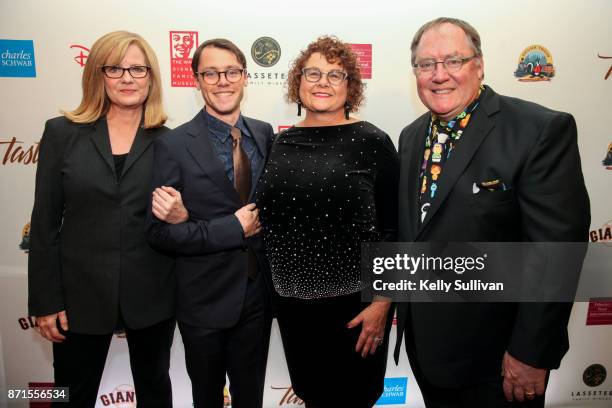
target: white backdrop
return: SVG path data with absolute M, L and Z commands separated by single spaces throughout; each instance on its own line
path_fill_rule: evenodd
M 228 37 L 245 52 L 251 77 L 243 107 L 244 114 L 270 122 L 275 128 L 296 122 L 295 107 L 285 103 L 283 79 L 258 79 L 262 76 L 279 77 L 287 71 L 290 61 L 311 41 L 321 34 L 333 34 L 352 44 L 372 44 L 372 78 L 367 80 L 367 103 L 358 115 L 386 131 L 396 143 L 401 129 L 426 110 L 418 99 L 410 66 L 410 42 L 415 31 L 425 22 L 442 15 L 462 18 L 473 24 L 482 35 L 485 66 L 485 82 L 499 93 L 525 98 L 576 116 L 583 167 L 592 206 L 592 240 L 608 241 L 612 222 L 612 172 L 601 164 L 612 138 L 609 121 L 611 111 L 612 77 L 606 79 L 612 60 L 612 34 L 612 3 L 608 0 L 589 0 L 578 2 L 536 2 L 525 0 L 492 3 L 485 0 L 420 2 L 310 0 L 303 2 L 271 1 L 181 1 L 173 3 L 156 0 L 145 2 L 108 0 L 101 2 L 68 0 L 52 2 L 25 0 L 0 2 L 0 40 L 33 40 L 36 74 L 35 78 L 0 77 L 0 185 L 3 191 L 0 218 L 0 392 L 0 406 L 6 406 L 4 389 L 27 388 L 30 382 L 53 382 L 50 345 L 39 338 L 27 318 L 26 274 L 27 254 L 20 247 L 24 227 L 29 221 L 33 197 L 35 165 L 27 152 L 34 153 L 46 119 L 58 115 L 60 109 L 72 109 L 80 102 L 81 55 L 94 41 L 108 31 L 127 30 L 141 34 L 155 49 L 161 64 L 165 103 L 171 118 L 167 125 L 172 128 L 192 118 L 202 106 L 201 96 L 191 87 L 171 87 L 170 31 L 197 31 L 199 42 L 216 37 Z M 591 316 L 607 324 L 587 325 L 588 303 L 575 304 L 570 324 L 571 348 L 560 369 L 552 374 L 548 394 L 548 406 L 584 407 L 589 406 L 612 406 L 612 377 L 587 386 L 582 374 L 594 363 L 612 371 L 612 304 L 602 302 Z M 132 386 L 125 339 L 116 336 L 112 343 L 97 406 L 135 406 L 117 401 Z M 303 405 L 288 389 L 290 385 L 277 326 L 273 326 L 265 392 L 265 407 L 288 407 Z M 514 75 L 522 50 L 537 43 L 550 51 L 556 73 L 551 81 L 521 82 Z M 184 368 L 182 343 L 177 331 L 172 356 L 172 373 L 175 407 L 191 406 L 190 384 Z M 399 390 L 402 407 L 420 407 L 423 403 L 404 354 L 398 367 L 389 359 L 387 377 L 407 377 L 407 388 Z M 250 49 L 255 40 L 263 36 L 275 38 L 281 49 L 280 61 L 268 69 L 255 64 Z M 26 401 L 8 401 L 8 406 L 28 406 Z M 330 385 L 330 389 L 339 394 L 350 392 Z M 0 53 L 4 53 L 6 42 L 0 41 Z

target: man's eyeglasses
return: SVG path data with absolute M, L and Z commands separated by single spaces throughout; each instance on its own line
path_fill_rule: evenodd
M 231 68 L 225 71 L 220 71 L 208 70 L 201 72 L 196 72 L 197 75 L 200 75 L 205 83 L 210 85 L 214 85 L 218 83 L 220 79 L 221 74 L 223 74 L 228 82 L 233 83 L 238 82 L 242 77 L 245 69 Z
M 324 74 L 331 85 L 338 85 L 342 83 L 348 77 L 348 73 L 338 70 L 332 70 L 328 72 L 323 72 L 317 68 L 303 68 L 301 71 L 306 81 L 314 83 L 320 81 Z
M 442 61 L 437 61 L 430 59 L 423 60 L 413 64 L 413 68 L 416 73 L 429 73 L 433 72 L 438 64 L 443 64 L 445 68 L 448 72 L 454 72 L 459 71 L 466 62 L 468 62 L 476 57 L 476 55 L 464 58 L 456 57 L 447 58 Z
M 114 79 L 122 78 L 126 70 L 133 78 L 142 78 L 146 77 L 151 67 L 145 66 L 136 65 L 128 68 L 124 68 L 119 66 L 108 66 L 102 66 L 101 68 L 104 74 L 109 78 Z

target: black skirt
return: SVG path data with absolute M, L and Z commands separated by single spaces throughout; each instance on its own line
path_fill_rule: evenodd
M 389 312 L 383 345 L 378 347 L 374 355 L 369 354 L 365 359 L 355 349 L 361 330 L 361 325 L 351 329 L 346 328 L 347 323 L 359 314 L 369 304 L 361 302 L 360 292 L 336 297 L 308 300 L 286 297 L 278 297 L 278 321 L 292 385 L 296 395 L 307 403 L 318 407 L 337 406 L 349 406 L 353 408 L 372 407 L 383 392 L 387 358 L 389 332 L 393 315 L 393 308 Z

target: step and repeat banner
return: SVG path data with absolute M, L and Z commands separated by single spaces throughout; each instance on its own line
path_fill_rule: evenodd
M 29 225 L 39 144 L 45 120 L 58 115 L 60 109 L 73 109 L 80 102 L 82 70 L 93 42 L 107 32 L 121 29 L 139 33 L 154 47 L 161 65 L 165 104 L 170 117 L 167 125 L 172 128 L 192 118 L 202 107 L 202 97 L 194 87 L 190 69 L 191 57 L 200 42 L 222 36 L 234 41 L 247 56 L 248 86 L 242 108 L 245 115 L 268 121 L 278 130 L 297 122 L 296 107 L 285 102 L 285 84 L 289 64 L 307 44 L 322 34 L 332 34 L 353 45 L 359 56 L 366 85 L 366 104 L 357 115 L 386 131 L 396 143 L 401 129 L 426 110 L 418 98 L 410 63 L 410 43 L 414 33 L 425 22 L 443 15 L 467 20 L 479 30 L 482 38 L 485 66 L 485 82 L 497 92 L 530 100 L 574 115 L 578 124 L 581 159 L 593 210 L 589 241 L 607 244 L 612 252 L 612 131 L 609 123 L 612 110 L 612 1 L 592 0 L 577 2 L 536 2 L 524 0 L 491 3 L 485 0 L 421 2 L 312 0 L 304 2 L 234 0 L 229 2 L 189 1 L 67 1 L 45 2 L 24 0 L 0 3 L 0 162 L 0 185 L 2 189 L 0 241 L 0 406 L 43 406 L 6 398 L 7 391 L 53 383 L 51 345 L 35 333 L 33 319 L 27 316 L 27 260 Z M 608 299 L 594 299 L 590 302 L 576 303 L 569 323 L 571 347 L 560 368 L 551 375 L 547 400 L 547 407 L 612 407 L 612 302 Z M 113 338 L 97 402 L 97 407 L 135 407 L 126 338 L 119 332 Z M 276 322 L 272 328 L 265 391 L 265 407 L 289 407 L 305 405 L 292 391 Z M 398 366 L 389 358 L 385 390 L 378 406 L 420 407 L 424 404 L 404 353 Z M 185 370 L 183 345 L 177 330 L 173 348 L 171 369 L 175 407 L 192 406 L 190 384 Z M 329 391 L 343 396 L 352 391 L 329 385 Z M 226 405 L 231 407 L 231 395 L 226 393 Z M 395 326 L 390 347 L 394 346 Z

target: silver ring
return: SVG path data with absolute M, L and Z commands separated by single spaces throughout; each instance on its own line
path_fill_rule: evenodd
M 382 345 L 384 338 L 382 337 L 374 337 L 374 340 L 379 346 Z

